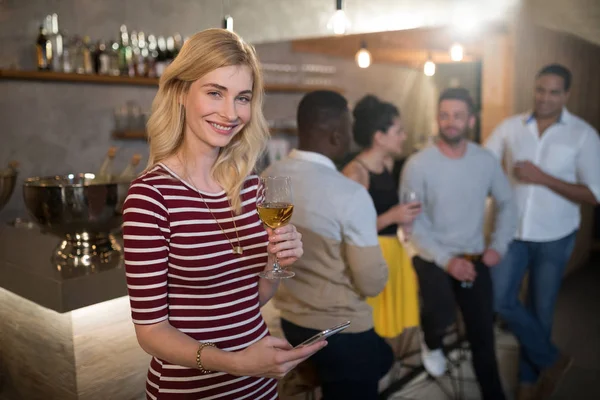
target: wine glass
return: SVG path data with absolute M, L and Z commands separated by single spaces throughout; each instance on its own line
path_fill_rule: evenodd
M 402 204 L 408 204 L 418 202 L 419 198 L 417 192 L 409 188 L 402 189 L 400 200 Z M 407 225 L 403 227 L 404 241 L 407 242 L 410 240 L 410 234 L 412 231 L 412 224 L 404 224 Z
M 401 196 L 401 203 L 406 204 L 415 202 L 419 201 L 419 199 L 417 193 L 413 190 L 410 189 L 406 189 L 402 191 Z
M 260 218 L 265 225 L 274 230 L 287 224 L 292 217 L 293 207 L 291 181 L 290 177 L 274 176 L 260 178 L 257 194 L 257 209 Z M 278 263 L 277 255 L 275 255 L 275 259 L 271 270 L 261 272 L 258 276 L 268 279 L 283 279 L 295 276 L 295 272 L 283 270 Z

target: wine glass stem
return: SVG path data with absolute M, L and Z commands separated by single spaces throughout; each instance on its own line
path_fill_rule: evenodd
M 281 271 L 280 265 L 279 264 L 277 255 L 275 255 L 275 257 L 273 267 L 273 271 L 277 271 L 275 272 Z

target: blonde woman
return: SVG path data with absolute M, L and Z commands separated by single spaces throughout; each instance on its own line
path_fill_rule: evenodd
M 149 122 L 150 161 L 146 172 L 132 183 L 124 208 L 125 263 L 133 320 L 139 345 L 152 356 L 146 387 L 147 399 L 277 399 L 276 380 L 325 345 L 321 343 L 293 350 L 287 341 L 270 336 L 259 309 L 276 291 L 279 282 L 258 278 L 257 274 L 267 267 L 267 253 L 277 254 L 283 267 L 289 265 L 302 255 L 301 237 L 293 225 L 266 232 L 257 215 L 255 202 L 258 178 L 251 173 L 269 133 L 262 113 L 263 83 L 254 49 L 236 35 L 225 30 L 211 29 L 196 34 L 186 42 L 178 56 L 162 75 Z

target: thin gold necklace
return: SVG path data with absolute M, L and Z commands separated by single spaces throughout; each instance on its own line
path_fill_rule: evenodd
M 189 175 L 185 169 L 184 170 L 187 178 L 190 183 L 202 200 L 206 207 L 228 241 L 232 248 L 233 254 L 239 255 L 243 255 L 243 250 L 239 236 L 236 223 L 234 217 L 233 211 L 231 208 L 231 204 L 228 197 L 227 202 L 229 206 L 233 224 L 237 239 L 237 246 L 235 246 L 229 238 L 225 231 L 216 217 L 208 205 L 204 197 L 201 193 L 197 188 Z

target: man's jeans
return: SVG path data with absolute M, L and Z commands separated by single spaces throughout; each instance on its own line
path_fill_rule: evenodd
M 513 241 L 501 263 L 492 269 L 495 309 L 517 338 L 521 346 L 519 370 L 519 378 L 521 383 L 536 383 L 540 370 L 552 365 L 559 357 L 558 350 L 551 341 L 552 324 L 556 300 L 564 272 L 574 247 L 576 231 L 567 236 L 557 240 L 547 242 Z M 522 304 L 519 299 L 520 288 L 526 271 L 529 270 L 529 283 L 526 304 Z

